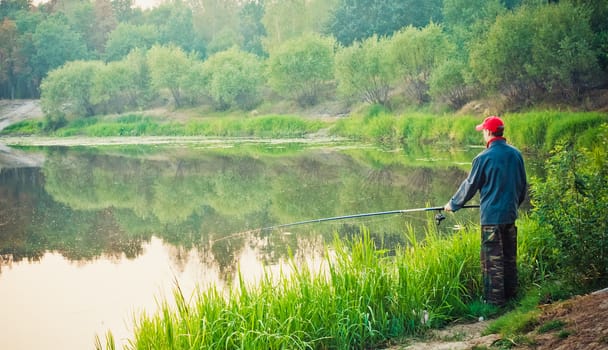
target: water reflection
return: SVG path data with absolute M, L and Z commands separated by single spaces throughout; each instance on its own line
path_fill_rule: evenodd
M 101 255 L 134 258 L 141 254 L 142 244 L 157 236 L 181 249 L 197 248 L 229 274 L 234 271 L 235 259 L 243 245 L 247 234 L 265 235 L 272 248 L 263 260 L 272 263 L 287 256 L 288 250 L 297 251 L 296 238 L 253 229 L 313 218 L 425 206 L 431 203 L 443 203 L 466 174 L 465 170 L 455 166 L 428 167 L 412 166 L 402 163 L 381 164 L 381 159 L 370 159 L 368 150 L 357 153 L 320 151 L 295 153 L 290 156 L 254 156 L 179 150 L 178 155 L 156 154 L 145 158 L 85 151 L 49 149 L 43 168 L 4 169 L 0 174 L 0 190 L 2 194 L 0 217 L 0 252 L 12 254 L 14 260 L 35 260 L 48 250 L 57 251 L 70 260 L 92 259 Z M 337 228 L 341 231 L 362 224 L 376 225 L 378 235 L 402 236 L 404 221 L 425 227 L 428 219 L 424 215 L 416 214 L 405 218 L 385 218 L 290 229 L 299 233 L 319 230 L 319 234 L 330 237 Z
M 279 150 L 267 147 L 219 149 L 187 148 L 144 149 L 140 148 L 81 149 L 46 148 L 44 166 L 0 169 L 0 308 L 4 309 L 0 328 L 3 334 L 22 334 L 6 346 L 7 338 L 1 337 L 0 348 L 41 349 L 43 342 L 65 349 L 90 348 L 95 331 L 100 334 L 111 328 L 117 337 L 128 337 L 132 311 L 153 308 L 159 292 L 169 296 L 176 280 L 184 290 L 192 290 L 196 284 L 222 286 L 234 285 L 239 269 L 249 281 L 262 273 L 262 267 L 280 269 L 292 254 L 304 261 L 319 260 L 325 245 L 336 234 L 346 237 L 356 234 L 365 225 L 379 245 L 389 247 L 406 243 L 403 233 L 410 226 L 422 233 L 432 222 L 432 215 L 423 213 L 369 218 L 293 227 L 286 230 L 258 230 L 264 227 L 310 219 L 360 213 L 432 206 L 443 204 L 465 176 L 468 167 L 457 163 L 469 163 L 476 152 L 442 155 L 442 162 L 427 162 L 434 154 L 421 155 L 352 148 L 343 149 L 283 147 Z M 476 220 L 478 212 L 459 213 L 459 221 Z M 451 216 L 439 229 L 448 232 L 456 220 Z
M 91 349 L 96 334 L 100 335 L 111 329 L 119 345 L 126 344 L 132 333 L 132 316 L 141 312 L 154 312 L 158 305 L 158 297 L 167 298 L 170 302 L 173 288 L 177 283 L 187 298 L 197 287 L 204 288 L 214 286 L 221 290 L 225 286 L 216 265 L 207 263 L 196 249 L 175 251 L 175 246 L 167 244 L 157 237 L 142 245 L 142 253 L 137 258 L 115 257 L 108 259 L 104 256 L 88 261 L 70 261 L 59 253 L 47 252 L 40 256 L 36 263 L 13 262 L 0 278 L 0 304 L 3 316 L 0 320 L 0 346 L 4 349 Z M 259 252 L 247 245 L 239 254 L 242 272 L 250 282 L 259 279 L 263 273 L 262 264 L 258 259 Z M 307 259 L 318 262 L 320 257 L 306 251 Z M 285 264 L 280 264 L 274 269 L 287 268 Z M 238 283 L 234 279 L 231 284 Z

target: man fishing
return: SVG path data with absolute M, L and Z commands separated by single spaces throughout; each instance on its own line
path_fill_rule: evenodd
M 452 198 L 444 207 L 445 211 L 456 211 L 460 209 L 479 191 L 480 195 L 481 251 L 481 261 L 484 289 L 484 298 L 487 303 L 498 306 L 503 306 L 517 295 L 517 268 L 516 263 L 517 241 L 517 228 L 514 224 L 518 214 L 518 209 L 524 200 L 527 192 L 527 184 L 523 158 L 519 150 L 508 144 L 503 136 L 504 128 L 504 123 L 502 119 L 496 116 L 489 116 L 482 123 L 476 126 L 476 131 L 482 131 L 487 148 L 474 158 L 471 171 Z

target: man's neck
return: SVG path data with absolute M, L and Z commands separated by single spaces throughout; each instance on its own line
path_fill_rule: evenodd
M 507 141 L 505 140 L 507 139 L 502 136 L 492 136 L 487 140 L 486 144 L 486 148 L 489 148 L 491 144 L 492 143 L 496 141 Z

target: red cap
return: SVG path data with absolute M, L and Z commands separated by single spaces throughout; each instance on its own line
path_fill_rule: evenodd
M 504 123 L 500 117 L 496 116 L 490 116 L 485 119 L 482 124 L 477 125 L 476 128 L 477 131 L 485 130 L 489 130 L 491 132 L 496 132 L 500 130 L 504 129 Z

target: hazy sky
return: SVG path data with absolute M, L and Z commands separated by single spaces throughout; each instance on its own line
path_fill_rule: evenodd
M 134 0 L 134 2 L 135 6 L 140 7 L 145 9 L 157 6 L 162 0 Z

